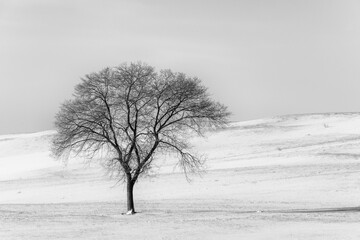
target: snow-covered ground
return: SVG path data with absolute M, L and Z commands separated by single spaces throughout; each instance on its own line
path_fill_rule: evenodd
M 205 139 L 193 139 L 194 151 L 207 156 L 207 173 L 193 177 L 189 184 L 181 173 L 173 169 L 174 159 L 161 157 L 158 162 L 158 174 L 140 179 L 135 188 L 136 210 L 140 213 L 133 216 L 121 215 L 125 210 L 125 193 L 123 185 L 111 180 L 96 162 L 84 164 L 80 159 L 72 160 L 66 165 L 50 157 L 49 144 L 54 131 L 30 134 L 0 136 L 0 239 L 170 239 L 360 239 L 360 113 L 328 114 L 294 115 L 231 124 L 227 129 L 209 133 Z

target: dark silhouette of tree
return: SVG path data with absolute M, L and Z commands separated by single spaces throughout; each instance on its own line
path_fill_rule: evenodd
M 211 100 L 206 89 L 197 77 L 189 77 L 182 73 L 175 73 L 169 70 L 163 70 L 158 73 L 152 67 L 142 63 L 131 63 L 112 68 L 107 68 L 99 72 L 86 75 L 76 87 L 73 99 L 64 102 L 56 117 L 55 124 L 57 131 L 52 144 L 52 151 L 56 157 L 68 157 L 72 154 L 81 154 L 90 159 L 100 155 L 105 159 L 107 167 L 116 172 L 120 180 L 124 180 L 127 185 L 127 206 L 128 214 L 135 213 L 133 194 L 133 188 L 140 175 L 146 174 L 152 165 L 155 158 L 155 152 L 170 151 L 177 153 L 179 164 L 185 173 L 198 172 L 202 166 L 204 160 L 187 151 L 188 145 L 186 139 L 192 132 L 201 135 L 205 129 L 221 127 L 226 124 L 229 113 L 225 106 Z

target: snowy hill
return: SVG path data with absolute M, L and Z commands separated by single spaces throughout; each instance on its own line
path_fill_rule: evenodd
M 232 124 L 225 130 L 208 133 L 206 139 L 193 139 L 194 150 L 207 156 L 207 173 L 200 177 L 194 176 L 189 184 L 181 173 L 173 170 L 174 160 L 161 158 L 158 162 L 160 169 L 156 175 L 141 179 L 135 187 L 135 203 L 138 211 L 143 212 L 130 220 L 120 213 L 124 210 L 125 198 L 124 186 L 109 178 L 96 163 L 83 164 L 82 160 L 72 160 L 66 165 L 50 157 L 49 144 L 54 132 L 50 131 L 40 133 L 0 136 L 0 239 L 21 239 L 22 233 L 29 239 L 52 239 L 52 228 L 56 221 L 65 221 L 55 229 L 61 232 L 71 223 L 77 226 L 67 231 L 63 238 L 70 239 L 112 239 L 116 237 L 143 239 L 142 231 L 136 231 L 136 221 L 143 223 L 147 239 L 201 239 L 204 235 L 208 239 L 240 239 L 289 239 L 293 236 L 303 239 L 360 239 L 360 231 L 355 225 L 359 218 L 360 194 L 360 113 L 322 114 L 292 115 Z M 41 230 L 32 227 L 21 217 L 34 219 Z M 86 224 L 98 226 L 98 232 L 91 232 Z M 74 216 L 79 222 L 73 223 L 69 216 Z M 116 226 L 127 223 L 126 228 L 122 229 Z M 102 217 L 103 221 L 97 222 Z

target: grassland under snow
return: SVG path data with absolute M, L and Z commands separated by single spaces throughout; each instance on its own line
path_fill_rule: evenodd
M 194 139 L 194 150 L 207 156 L 207 173 L 200 177 L 194 176 L 189 184 L 182 174 L 173 168 L 175 162 L 170 156 L 158 158 L 158 174 L 140 179 L 135 188 L 135 208 L 140 213 L 133 216 L 121 215 L 125 210 L 125 188 L 109 178 L 96 163 L 84 164 L 81 159 L 73 159 L 66 165 L 51 158 L 49 150 L 49 143 L 54 132 L 50 131 L 42 133 L 0 136 L 0 240 L 17 239 L 160 239 L 348 239 L 360 239 L 360 114 L 329 114 L 295 115 L 232 124 L 225 130 L 209 133 L 205 139 Z

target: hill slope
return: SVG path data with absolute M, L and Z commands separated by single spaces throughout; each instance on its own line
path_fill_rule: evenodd
M 42 133 L 0 136 L 0 222 L 0 239 L 21 239 L 22 233 L 29 239 L 43 237 L 47 239 L 57 238 L 56 232 L 68 239 L 109 239 L 120 236 L 124 238 L 175 239 L 179 238 L 196 239 L 206 236 L 210 239 L 247 237 L 251 239 L 289 239 L 293 236 L 301 238 L 322 239 L 359 239 L 360 233 L 355 225 L 359 218 L 360 180 L 360 113 L 328 114 L 294 115 L 231 124 L 227 129 L 209 133 L 205 139 L 193 139 L 194 150 L 207 156 L 207 173 L 200 177 L 194 176 L 189 184 L 180 172 L 173 169 L 174 159 L 161 157 L 158 161 L 159 174 L 141 179 L 135 187 L 136 209 L 142 213 L 130 219 L 122 216 L 121 212 L 125 207 L 125 192 L 123 186 L 108 178 L 102 169 L 95 163 L 84 165 L 80 159 L 72 160 L 66 165 L 51 158 L 49 150 L 49 143 L 54 132 L 50 131 Z M 38 224 L 39 231 L 25 221 L 30 217 Z M 143 231 L 136 231 L 138 221 L 143 225 Z M 69 224 L 75 226 L 62 235 Z M 126 228 L 118 229 L 119 224 L 125 224 Z M 90 225 L 95 226 L 97 230 L 92 232 Z M 57 220 L 63 223 L 55 226 Z

